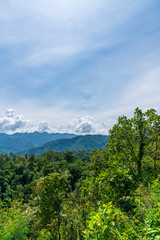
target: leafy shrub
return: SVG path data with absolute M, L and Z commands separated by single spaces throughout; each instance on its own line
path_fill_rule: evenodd
M 97 211 L 93 211 L 90 215 L 90 219 L 87 222 L 87 228 L 84 232 L 84 239 L 87 240 L 93 240 L 91 239 L 98 240 L 102 240 L 106 239 L 110 240 L 119 239 L 126 240 L 126 239 L 130 240 L 139 239 L 139 236 L 136 232 L 132 226 L 133 226 L 133 222 L 119 209 L 114 207 L 111 201 L 107 204 L 103 204 L 102 207 L 101 205 Z
M 26 240 L 28 239 L 27 235 L 28 235 L 30 231 L 29 228 L 29 217 L 26 212 L 24 207 L 22 207 L 21 203 L 16 202 L 12 202 L 10 208 L 3 208 L 3 206 L 1 206 L 0 213 L 0 239 L 3 240 Z

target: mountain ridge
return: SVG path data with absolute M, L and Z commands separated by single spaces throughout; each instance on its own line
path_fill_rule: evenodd
M 36 131 L 37 132 L 27 133 L 28 132 L 22 133 L 13 133 L 15 134 L 0 133 L 0 153 L 4 153 L 3 154 L 12 152 L 16 154 L 17 153 L 21 151 L 26 151 L 32 148 L 40 147 L 42 145 L 50 141 L 60 139 L 65 139 L 77 136 L 78 135 L 66 133 L 49 133 L 45 132 L 41 133 Z
M 101 149 L 106 147 L 107 139 L 108 141 L 108 136 L 106 135 L 97 134 L 95 135 L 86 135 L 76 136 L 72 138 L 66 139 L 60 139 L 48 142 L 41 146 L 36 148 L 33 148 L 26 152 L 25 151 L 21 152 L 19 152 L 19 154 L 24 155 L 25 153 L 29 154 L 34 153 L 37 155 L 39 155 L 50 150 L 57 151 L 67 151 L 65 150 L 77 151 L 82 150 L 87 151 L 87 150 L 91 151 L 95 148 Z

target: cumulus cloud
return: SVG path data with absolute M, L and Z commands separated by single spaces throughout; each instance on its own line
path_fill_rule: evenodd
M 14 132 L 18 129 L 21 129 L 27 127 L 29 125 L 29 121 L 26 120 L 22 117 L 24 116 L 18 115 L 14 116 L 14 109 L 8 109 L 6 112 L 5 116 L 1 118 L 0 119 L 0 131 L 3 132 L 8 132 L 6 133 Z
M 93 118 L 87 116 L 85 117 L 80 117 L 74 118 L 68 126 L 68 130 L 69 132 L 72 131 L 76 133 L 93 133 L 94 129 L 94 127 Z
M 39 123 L 38 132 L 50 132 L 53 130 L 47 125 L 49 124 L 45 121 L 43 121 Z
M 42 132 L 46 131 L 51 132 L 52 130 L 48 125 L 48 123 L 44 121 L 40 122 L 37 123 L 31 120 L 26 119 L 21 115 L 15 115 L 14 110 L 15 109 L 8 109 L 6 112 L 5 116 L 0 118 L 0 132 L 2 133 L 6 133 L 11 134 L 17 132 L 32 132 L 37 131 Z
M 98 123 L 93 117 L 89 116 L 85 116 L 73 118 L 68 125 L 69 126 L 62 125 L 64 126 L 57 126 L 53 129 L 47 121 L 34 122 L 36 121 L 26 119 L 21 115 L 16 115 L 14 109 L 8 109 L 6 112 L 5 116 L 1 117 L 0 118 L 0 133 L 4 133 L 11 134 L 18 132 L 32 132 L 37 131 L 42 133 L 43 132 L 54 133 L 52 132 L 67 133 L 73 133 L 81 135 L 88 134 L 108 134 L 109 129 L 113 126 L 114 122 L 111 118 L 105 122 Z
M 79 117 L 72 119 L 72 120 L 68 126 L 66 130 L 66 132 L 78 134 L 107 134 L 111 126 L 113 126 L 114 121 L 110 119 L 108 121 L 100 123 L 96 122 L 94 118 L 89 116 L 85 116 L 83 117 Z

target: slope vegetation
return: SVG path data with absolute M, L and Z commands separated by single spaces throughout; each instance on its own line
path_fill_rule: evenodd
M 64 151 L 68 150 L 75 151 L 81 150 L 88 151 L 86 150 L 91 151 L 95 148 L 101 149 L 106 147 L 107 139 L 108 137 L 105 135 L 87 135 L 83 136 L 78 136 L 73 138 L 67 139 L 61 139 L 49 142 L 40 147 L 36 148 L 33 148 L 26 153 L 29 154 L 34 152 L 37 155 L 39 155 L 49 150 L 58 151 Z M 20 154 L 24 154 L 23 155 L 27 152 L 24 152 Z
M 35 132 L 33 133 L 17 133 L 9 135 L 10 134 L 1 133 L 0 136 L 0 153 L 11 153 L 9 152 L 17 153 L 22 151 L 26 151 L 32 148 L 35 148 L 40 146 L 50 141 L 60 139 L 64 139 L 70 138 L 75 136 L 77 136 L 73 134 L 69 134 L 65 133 L 66 134 L 58 133 L 54 133 L 50 134 L 46 132 L 41 133 L 39 132 Z

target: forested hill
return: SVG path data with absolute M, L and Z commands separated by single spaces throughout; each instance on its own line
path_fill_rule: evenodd
M 66 140 L 59 140 L 48 143 L 39 149 L 46 152 L 38 156 L 33 153 L 29 155 L 22 156 L 18 154 L 0 154 L 0 240 L 93 240 L 160 240 L 160 117 L 153 108 L 143 113 L 139 108 L 135 109 L 134 116 L 130 119 L 125 116 L 119 117 L 117 122 L 110 131 L 108 136 L 96 135 L 80 136 Z M 48 149 L 55 147 L 56 151 L 60 149 L 60 143 L 63 143 L 63 149 L 69 149 L 77 150 L 85 146 L 91 149 L 91 146 L 103 147 L 103 139 L 107 148 L 99 149 L 95 148 L 92 152 L 86 151 L 71 151 L 71 150 L 56 152 Z
M 27 152 L 20 152 L 20 154 L 24 155 L 25 153 L 30 154 L 34 152 L 37 155 L 39 155 L 49 150 L 58 151 L 64 151 L 68 150 L 75 151 L 82 150 L 87 151 L 87 150 L 91 151 L 95 148 L 101 149 L 106 147 L 106 145 L 108 137 L 105 135 L 86 135 L 84 136 L 78 136 L 73 138 L 67 139 L 61 139 L 49 142 L 40 147 L 36 148 L 33 148 Z
M 73 134 L 63 133 L 54 133 L 50 134 L 46 132 L 41 133 L 39 132 L 35 132 L 31 133 L 17 133 L 9 135 L 10 134 L 1 133 L 0 136 L 0 153 L 11 153 L 9 152 L 17 153 L 21 151 L 26 151 L 32 148 L 35 148 L 40 146 L 50 141 L 60 139 L 64 139 L 71 138 L 75 136 L 77 136 Z

